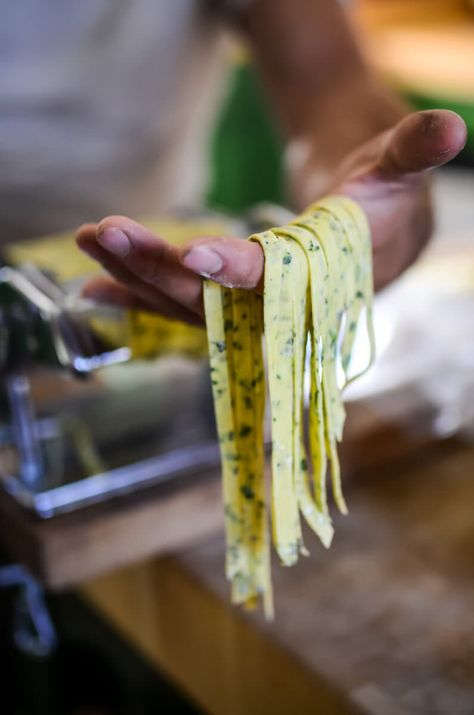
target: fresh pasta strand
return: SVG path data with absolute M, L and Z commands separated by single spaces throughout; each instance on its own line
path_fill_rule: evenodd
M 239 458 L 235 436 L 235 423 L 232 393 L 233 380 L 230 373 L 232 356 L 229 347 L 224 315 L 225 308 L 231 299 L 230 290 L 224 290 L 210 281 L 204 284 L 204 302 L 207 326 L 212 387 L 217 428 L 219 438 L 222 466 L 222 476 L 226 539 L 226 576 L 234 585 L 245 571 L 245 557 L 243 553 L 241 503 L 239 492 L 237 462 Z
M 288 416 L 292 423 L 294 394 L 293 383 L 293 315 L 291 297 L 290 265 L 286 242 L 271 232 L 266 232 L 253 238 L 261 244 L 265 254 L 264 299 L 264 327 L 267 351 L 267 365 L 272 421 L 272 520 L 275 545 L 279 556 L 283 564 L 289 566 L 296 563 L 302 544 L 302 538 L 297 501 L 294 485 L 292 428 L 288 429 Z
M 270 400 L 272 449 L 271 472 L 271 522 L 275 548 L 283 565 L 292 566 L 306 550 L 302 539 L 301 515 L 327 548 L 333 535 L 326 485 L 329 465 L 334 501 L 342 513 L 348 513 L 341 486 L 337 444 L 342 438 L 345 414 L 341 390 L 359 375 L 349 375 L 356 330 L 363 314 L 371 361 L 375 358 L 372 319 L 373 288 L 370 231 L 362 208 L 346 197 L 330 196 L 311 206 L 288 225 L 249 237 L 263 248 L 265 266 L 263 299 L 252 292 L 221 287 L 209 280 L 204 283 L 204 300 L 217 428 L 221 452 L 226 533 L 226 575 L 232 584 L 232 601 L 252 608 L 262 596 L 267 617 L 274 615 L 270 570 L 270 552 L 265 501 L 264 424 L 265 388 L 262 333 L 265 341 L 267 380 Z M 309 406 L 305 408 L 304 380 L 307 369 L 310 373 Z M 305 442 L 305 423 L 308 423 L 308 446 Z
M 311 489 L 309 485 L 308 462 L 302 457 L 299 492 L 300 508 L 306 520 L 327 548 L 331 543 L 333 531 L 328 509 L 326 490 L 327 451 L 322 447 L 324 438 L 323 396 L 321 382 L 321 371 L 319 367 L 320 349 L 312 321 L 318 315 L 317 321 L 322 320 L 322 311 L 324 307 L 324 277 L 328 271 L 319 246 L 312 234 L 297 226 L 288 226 L 279 230 L 279 234 L 294 240 L 289 242 L 298 245 L 303 253 L 293 273 L 295 284 L 299 284 L 301 292 L 305 291 L 307 295 L 307 313 L 302 337 L 298 338 L 297 344 L 306 346 L 309 333 L 311 337 L 311 352 L 310 423 L 309 428 L 311 460 L 313 468 L 314 490 L 314 504 L 311 503 Z M 315 273 L 321 278 L 309 284 L 309 275 Z M 301 394 L 301 412 L 304 408 L 303 395 Z M 301 266 L 306 262 L 306 270 Z
M 231 291 L 209 281 L 204 284 L 204 301 L 208 331 L 209 352 L 211 365 L 211 379 L 221 454 L 226 538 L 226 574 L 232 585 L 232 601 L 252 606 L 258 597 L 263 596 L 266 617 L 272 617 L 273 605 L 270 578 L 270 553 L 265 506 L 263 427 L 265 393 L 262 348 L 262 302 L 259 297 L 246 291 Z
M 351 282 L 347 275 L 347 246 L 340 238 L 332 218 L 322 211 L 316 211 L 298 220 L 301 226 L 308 229 L 319 242 L 325 258 L 327 272 L 324 278 L 324 323 L 320 318 L 319 331 L 321 339 L 322 383 L 326 446 L 330 463 L 332 488 L 335 502 L 341 513 L 347 513 L 347 507 L 342 492 L 339 463 L 337 451 L 337 442 L 341 439 L 345 415 L 345 411 L 340 390 L 337 385 L 337 351 L 343 316 L 348 302 L 347 294 Z M 317 283 L 318 275 L 312 275 L 312 282 Z M 318 329 L 317 316 L 315 330 Z

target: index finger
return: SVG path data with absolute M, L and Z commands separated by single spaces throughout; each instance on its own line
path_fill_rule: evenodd
M 258 286 L 263 274 L 263 253 L 258 246 L 243 239 L 213 236 L 196 239 L 182 249 L 175 248 L 131 219 L 120 216 L 111 216 L 100 222 L 96 229 L 95 239 L 99 249 L 114 258 L 114 264 L 121 265 L 130 274 L 148 286 L 152 286 L 182 305 L 198 314 L 202 314 L 202 278 L 209 278 L 227 286 L 252 289 Z M 114 272 L 115 277 L 123 282 L 120 271 Z M 87 234 L 90 241 L 90 227 Z M 106 262 L 102 260 L 102 264 L 107 268 Z

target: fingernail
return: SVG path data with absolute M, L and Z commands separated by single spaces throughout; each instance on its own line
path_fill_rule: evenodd
M 223 268 L 224 263 L 221 257 L 217 252 L 210 248 L 205 246 L 197 246 L 190 249 L 183 257 L 183 264 L 191 270 L 205 277 L 209 277 L 218 272 Z
M 119 229 L 115 228 L 107 228 L 97 235 L 97 242 L 107 251 L 119 257 L 125 257 L 129 254 L 131 247 L 130 241 L 125 233 Z

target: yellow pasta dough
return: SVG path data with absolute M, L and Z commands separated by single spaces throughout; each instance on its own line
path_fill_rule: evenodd
M 265 256 L 264 299 L 252 292 L 221 287 L 209 280 L 203 286 L 214 401 L 222 461 L 226 540 L 226 574 L 232 585 L 232 601 L 252 607 L 261 596 L 267 617 L 273 615 L 263 444 L 265 384 L 262 338 L 264 333 L 272 444 L 271 477 L 271 515 L 273 539 L 281 563 L 291 567 L 306 550 L 302 540 L 301 515 L 327 548 L 331 544 L 333 529 L 328 504 L 327 475 L 330 471 L 333 499 L 341 512 L 347 512 L 341 486 L 337 442 L 341 440 L 345 416 L 341 390 L 357 376 L 349 374 L 356 330 L 364 313 L 364 324 L 370 347 L 370 363 L 375 355 L 372 322 L 372 300 L 373 290 L 370 233 L 366 217 L 358 205 L 345 197 L 330 196 L 316 203 L 287 225 L 249 237 L 260 244 Z M 309 407 L 305 408 L 305 370 L 309 364 Z

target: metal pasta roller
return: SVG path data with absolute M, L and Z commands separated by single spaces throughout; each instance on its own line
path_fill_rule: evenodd
M 124 311 L 95 304 L 80 297 L 83 280 L 98 270 L 96 265 L 76 249 L 71 234 L 15 244 L 5 249 L 0 279 L 0 484 L 18 501 L 44 518 L 210 467 L 219 463 L 207 362 L 205 331 L 144 314 L 129 315 Z M 209 214 L 164 218 L 149 224 L 152 229 L 176 243 L 186 241 L 196 235 L 229 234 L 244 236 L 289 218 L 279 207 L 263 206 L 253 211 L 244 222 Z

